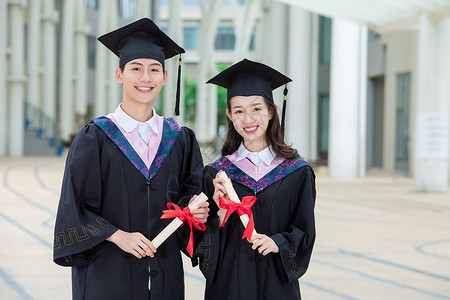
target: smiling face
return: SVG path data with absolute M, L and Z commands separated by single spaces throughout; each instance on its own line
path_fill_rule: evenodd
M 151 107 L 155 99 L 159 93 L 162 87 L 166 83 L 167 77 L 167 72 L 159 61 L 152 59 L 135 59 L 126 63 L 122 72 L 120 68 L 116 68 L 116 80 L 123 85 L 123 103 L 127 105 L 139 106 L 144 105 Z
M 230 99 L 229 103 L 229 107 L 226 112 L 227 116 L 232 122 L 235 129 L 243 138 L 245 147 L 250 151 L 254 152 L 258 152 L 264 149 L 268 146 L 265 135 L 270 119 L 272 119 L 272 111 L 269 112 L 265 99 L 261 96 L 235 96 Z

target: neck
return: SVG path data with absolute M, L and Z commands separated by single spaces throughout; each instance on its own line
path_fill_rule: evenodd
M 140 122 L 145 122 L 147 121 L 153 117 L 153 113 L 152 106 L 151 104 L 139 105 L 131 105 L 125 102 L 122 105 L 122 110 L 131 117 L 136 120 Z
M 265 140 L 259 141 L 251 141 L 253 142 L 245 141 L 244 139 L 244 145 L 247 150 L 251 152 L 259 152 L 263 150 L 269 146 Z

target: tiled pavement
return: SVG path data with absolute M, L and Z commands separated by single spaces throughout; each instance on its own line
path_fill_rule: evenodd
M 411 178 L 370 175 L 365 179 L 353 180 L 339 180 L 331 179 L 319 169 L 317 175 L 317 197 L 316 208 L 317 240 L 309 270 L 300 280 L 303 299 L 450 299 L 450 194 L 432 194 L 415 192 Z M 52 240 L 54 220 L 64 165 L 64 158 L 28 157 L 24 158 L 0 158 L 0 299 L 70 299 L 70 269 L 57 266 L 52 261 Z M 204 282 L 201 272 L 185 264 L 186 300 L 202 299 Z

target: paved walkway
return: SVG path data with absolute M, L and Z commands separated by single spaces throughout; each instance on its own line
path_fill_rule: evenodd
M 316 212 L 318 236 L 309 271 L 300 279 L 303 299 L 450 299 L 450 194 L 429 194 L 413 192 L 413 179 L 371 176 L 363 180 L 332 180 L 318 171 Z M 0 158 L 0 299 L 70 299 L 70 269 L 57 266 L 52 261 L 52 239 L 54 222 L 64 165 L 64 158 Z M 186 300 L 202 299 L 204 282 L 200 272 L 186 264 L 185 270 Z

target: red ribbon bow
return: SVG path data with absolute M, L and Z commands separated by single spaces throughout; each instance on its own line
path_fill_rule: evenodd
M 170 210 L 163 210 L 163 214 L 160 219 L 166 219 L 178 217 L 184 223 L 187 219 L 190 229 L 190 235 L 188 244 L 186 249 L 192 259 L 193 253 L 193 235 L 192 224 L 197 230 L 206 231 L 206 225 L 196 218 L 193 217 L 188 206 L 186 206 L 182 211 L 179 206 L 173 203 L 169 202 L 168 201 L 167 206 Z
M 222 208 L 227 210 L 222 226 L 225 227 L 225 223 L 228 218 L 235 210 L 239 216 L 246 214 L 249 216 L 249 221 L 245 229 L 242 239 L 246 237 L 250 240 L 252 236 L 254 228 L 253 214 L 251 209 L 256 201 L 256 196 L 246 196 L 242 198 L 242 203 L 237 203 L 233 201 L 229 200 L 225 198 L 220 198 L 219 205 Z

